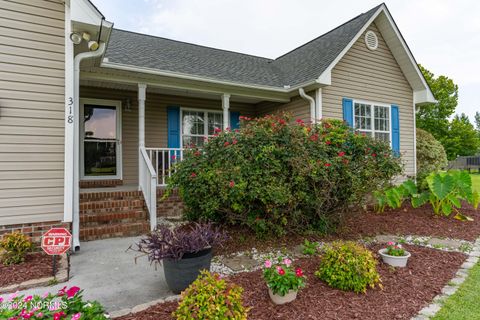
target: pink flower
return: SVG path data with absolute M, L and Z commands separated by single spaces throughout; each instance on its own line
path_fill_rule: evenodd
M 71 320 L 76 320 L 80 319 L 81 315 L 81 313 L 78 313 L 74 314 L 71 318 Z
M 232 143 L 233 145 L 237 144 L 238 141 L 235 139 L 233 139 Z
M 4 298 L 2 297 L 0 297 L 0 302 L 1 304 L 4 300 Z
M 49 291 L 45 292 L 42 296 L 43 299 L 47 298 L 49 296 L 49 292 L 47 292 Z
M 343 152 L 339 152 L 338 155 L 339 157 L 343 157 L 345 154 L 345 152 L 341 151 Z
M 391 241 L 386 244 L 390 246 L 391 246 L 395 245 L 395 243 Z
M 230 189 L 231 187 L 232 189 L 235 185 L 235 182 L 233 180 L 229 182 Z
M 68 289 L 67 293 L 67 297 L 70 298 L 76 295 L 80 290 L 80 288 L 76 286 L 74 286 L 69 289 Z
M 28 302 L 32 300 L 33 298 L 33 296 L 29 295 L 31 296 L 28 296 L 24 298 L 24 302 Z
M 173 160 L 177 159 L 176 158 L 176 155 L 172 155 L 171 158 Z
M 266 260 L 265 263 L 265 267 L 267 268 L 271 268 L 272 266 L 272 262 L 270 260 Z
M 191 178 L 195 178 L 197 176 L 196 173 L 192 172 L 191 174 Z
M 302 269 L 298 268 L 296 270 L 296 275 L 297 277 L 301 277 L 303 276 L 303 272 Z
M 13 301 L 17 296 L 18 298 L 18 291 L 9 295 L 9 301 Z
M 330 167 L 332 165 L 329 163 L 325 163 L 326 168 L 327 167 Z
M 201 154 L 201 152 L 197 150 L 197 151 L 194 152 L 195 157 L 196 156 L 200 156 Z
M 331 145 L 331 141 L 327 140 L 326 143 L 327 145 Z
M 43 317 L 43 313 L 41 312 L 40 312 L 35 316 L 38 318 L 42 318 Z
M 227 141 L 224 143 L 224 147 L 227 147 L 230 143 Z
M 54 314 L 53 317 L 54 320 L 59 320 L 65 316 L 65 313 L 62 311 L 59 312 Z
M 214 130 L 215 133 L 220 133 L 222 130 L 219 128 L 215 127 Z
M 372 157 L 376 157 L 378 155 L 376 153 L 372 153 Z
M 276 267 L 277 272 L 281 272 L 279 271 L 283 269 L 279 266 Z
M 305 123 L 304 122 L 302 119 L 298 119 L 297 118 L 296 123 L 301 124 Z
M 292 263 L 293 262 L 289 259 L 287 258 L 286 259 L 285 258 L 283 262 L 287 267 L 291 267 L 290 266 Z
M 284 275 L 285 273 L 284 269 L 282 268 L 281 267 L 278 271 L 278 272 L 280 275 Z

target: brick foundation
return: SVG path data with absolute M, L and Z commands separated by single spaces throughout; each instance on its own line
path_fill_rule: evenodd
M 173 218 L 173 217 L 177 218 L 182 216 L 184 208 L 184 205 L 179 195 L 177 190 L 173 191 L 170 197 L 164 200 L 162 198 L 165 192 L 165 189 L 157 189 L 157 216 L 162 217 L 169 218 Z
M 80 188 L 94 188 L 109 187 L 113 187 L 123 185 L 123 180 L 113 179 L 111 180 L 84 180 L 80 181 L 79 186 L 80 184 Z
M 0 238 L 5 234 L 14 232 L 18 231 L 30 237 L 35 244 L 39 245 L 41 240 L 41 236 L 47 231 L 52 228 L 55 227 L 68 228 L 66 229 L 71 230 L 70 223 L 66 223 L 59 221 L 51 221 L 49 222 L 30 223 L 24 224 L 6 225 L 0 226 Z

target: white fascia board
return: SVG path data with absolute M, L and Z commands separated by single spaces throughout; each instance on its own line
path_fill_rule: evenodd
M 414 91 L 414 101 L 415 105 L 419 105 L 431 103 L 436 103 L 438 102 L 434 97 L 430 89 L 424 89 L 426 90 L 422 90 Z
M 101 22 L 104 17 L 98 11 L 88 0 L 75 0 L 71 2 L 71 20 L 87 24 L 100 26 Z

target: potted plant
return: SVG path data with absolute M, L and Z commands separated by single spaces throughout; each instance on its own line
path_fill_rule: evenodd
M 196 223 L 185 226 L 182 226 L 171 229 L 163 225 L 159 225 L 157 229 L 141 239 L 132 249 L 146 255 L 151 263 L 158 264 L 163 264 L 163 267 L 166 281 L 169 287 L 174 293 L 178 294 L 189 286 L 198 276 L 201 270 L 210 270 L 210 266 L 212 257 L 212 247 L 222 244 L 226 239 L 226 234 L 211 224 L 200 224 Z
M 393 242 L 388 242 L 387 247 L 379 250 L 379 254 L 381 255 L 383 262 L 392 266 L 397 267 L 406 267 L 408 259 L 411 255 L 408 251 L 405 250 L 401 244 Z
M 275 263 L 270 260 L 265 260 L 263 275 L 268 287 L 269 296 L 274 303 L 278 305 L 288 303 L 296 299 L 298 291 L 305 286 L 306 277 L 304 275 L 302 269 L 293 267 L 292 262 L 289 258 L 278 258 L 277 262 Z

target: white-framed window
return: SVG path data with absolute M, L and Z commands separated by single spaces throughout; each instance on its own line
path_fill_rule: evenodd
M 212 136 L 215 134 L 215 130 L 222 130 L 223 126 L 223 115 L 222 111 L 192 109 L 182 108 L 181 111 L 181 130 L 182 136 L 181 138 L 182 148 L 191 145 L 202 146 L 207 138 Z
M 363 101 L 353 101 L 354 109 L 354 128 L 358 131 L 364 133 L 377 139 L 382 140 L 391 144 L 391 131 L 390 106 L 385 104 Z

